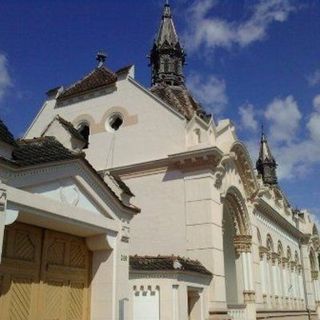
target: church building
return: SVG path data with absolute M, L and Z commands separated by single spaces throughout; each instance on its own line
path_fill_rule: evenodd
M 165 3 L 159 29 L 149 56 L 151 69 L 151 88 L 145 88 L 135 78 L 135 66 L 127 66 L 115 71 L 108 69 L 103 52 L 97 54 L 98 65 L 81 79 L 66 87 L 60 86 L 48 91 L 46 100 L 22 139 L 16 141 L 4 124 L 0 122 L 0 318 L 6 320 L 34 319 L 86 320 L 191 320 L 320 319 L 319 238 L 317 226 L 308 212 L 294 208 L 278 184 L 277 163 L 265 134 L 261 132 L 260 150 L 253 162 L 244 144 L 238 139 L 235 126 L 230 119 L 216 120 L 193 96 L 186 85 L 184 74 L 186 56 L 175 28 L 170 5 Z

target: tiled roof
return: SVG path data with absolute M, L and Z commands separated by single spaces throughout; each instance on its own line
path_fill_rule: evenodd
M 11 145 L 14 146 L 16 145 L 16 143 L 12 134 L 8 129 L 4 123 L 0 120 L 0 141 Z
M 58 100 L 63 100 L 74 96 L 83 94 L 96 89 L 115 83 L 117 80 L 117 75 L 108 69 L 104 66 L 95 69 L 90 73 L 82 79 L 65 90 L 59 95 Z
M 20 166 L 25 166 L 41 164 L 56 161 L 58 161 L 78 158 L 85 156 L 81 153 L 77 154 L 73 153 L 68 149 L 63 146 L 60 142 L 53 137 L 42 137 L 33 139 L 19 140 L 17 142 L 18 146 L 13 152 L 12 157 L 16 164 Z
M 182 86 L 174 86 L 163 84 L 157 84 L 150 89 L 151 92 L 157 96 L 166 103 L 172 107 L 177 111 L 183 115 L 189 120 L 192 118 L 195 113 L 199 116 L 205 120 L 208 120 L 211 116 L 205 112 L 199 103 L 197 103 L 185 86 L 181 85 Z
M 119 188 L 125 193 L 130 196 L 134 196 L 134 195 L 130 189 L 127 184 L 125 184 L 121 178 L 114 176 L 110 174 L 110 178 L 111 176 L 112 178 Z
M 130 256 L 130 271 L 165 271 L 188 272 L 193 272 L 202 274 L 207 275 L 212 275 L 212 273 L 205 268 L 199 261 L 181 257 L 177 256 L 134 256 Z

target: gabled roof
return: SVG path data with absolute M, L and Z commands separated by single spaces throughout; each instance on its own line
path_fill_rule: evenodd
M 164 271 L 187 272 L 193 272 L 202 274 L 212 276 L 212 273 L 205 268 L 198 260 L 190 260 L 192 259 L 176 256 L 140 256 L 134 255 L 136 256 L 130 256 L 129 264 L 130 266 L 130 271 Z
M 150 89 L 151 92 L 184 116 L 185 116 L 187 120 L 191 119 L 195 113 L 199 116 L 205 120 L 210 119 L 210 115 L 206 113 L 199 103 L 195 100 L 185 86 L 181 85 L 179 86 L 175 86 L 163 84 L 157 84 Z
M 86 93 L 90 91 L 94 90 L 113 84 L 117 81 L 117 75 L 110 70 L 104 66 L 102 66 L 95 69 L 79 81 L 72 85 L 66 89 L 59 95 L 58 100 L 62 100 Z
M 131 204 L 127 204 L 122 201 L 92 166 L 85 158 L 85 153 L 75 153 L 66 148 L 57 140 L 54 137 L 47 136 L 43 137 L 30 139 L 18 140 L 11 160 L 0 157 L 0 161 L 6 164 L 14 167 L 18 169 L 36 165 L 53 163 L 58 161 L 79 160 L 83 162 L 87 167 L 101 182 L 123 207 L 136 213 L 141 212 L 139 208 Z M 123 184 L 119 187 L 124 187 L 124 182 Z
M 13 150 L 12 157 L 16 164 L 20 166 L 25 166 L 41 164 L 55 161 L 68 160 L 83 157 L 84 159 L 84 154 L 80 153 L 74 153 L 69 150 L 63 146 L 60 142 L 53 137 L 45 136 L 45 137 L 29 139 L 21 140 L 17 140 L 18 147 Z
M 6 125 L 0 119 L 0 141 L 13 146 L 16 146 L 16 143 L 14 138 L 12 134 L 8 129 Z

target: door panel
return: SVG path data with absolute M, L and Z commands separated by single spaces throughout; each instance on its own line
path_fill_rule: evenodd
M 1 320 L 87 320 L 89 316 L 88 288 L 90 255 L 85 243 L 84 239 L 69 235 L 19 223 L 7 227 L 5 233 L 3 255 L 3 259 L 0 265 L 0 304 Z

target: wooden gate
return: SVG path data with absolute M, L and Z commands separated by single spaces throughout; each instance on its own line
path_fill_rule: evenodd
M 89 320 L 89 294 L 88 290 L 89 276 L 89 252 L 85 244 L 84 239 L 69 235 L 20 223 L 16 223 L 6 228 L 5 234 L 2 263 L 0 265 L 0 320 Z

